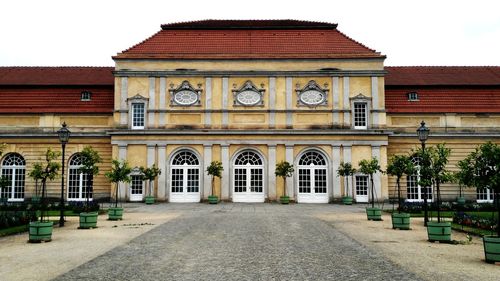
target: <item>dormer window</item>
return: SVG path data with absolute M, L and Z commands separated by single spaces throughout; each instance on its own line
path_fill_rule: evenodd
M 93 94 L 89 91 L 82 91 L 81 94 L 81 101 L 89 101 L 91 100 L 91 96 Z
M 418 93 L 416 92 L 408 92 L 407 94 L 409 102 L 410 101 L 416 101 L 420 100 L 418 98 Z
M 327 105 L 327 100 L 328 90 L 326 87 L 328 86 L 325 82 L 325 88 L 321 88 L 315 81 L 311 80 L 301 89 L 298 87 L 301 85 L 297 85 L 296 94 L 297 92 L 297 105 L 303 105 L 311 107 L 322 105 Z

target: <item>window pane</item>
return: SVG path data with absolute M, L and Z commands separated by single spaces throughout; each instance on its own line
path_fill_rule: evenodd
M 311 193 L 311 174 L 309 169 L 300 169 L 298 170 L 298 174 L 299 180 L 298 178 L 299 188 L 299 193 Z
M 135 127 L 144 127 L 145 117 L 144 108 L 144 104 L 142 103 L 133 103 L 132 106 L 132 115 L 133 113 L 132 120 L 132 126 Z
M 366 129 L 367 125 L 367 114 L 366 110 L 367 104 L 365 103 L 354 103 L 354 126 L 360 128 L 365 127 Z
M 357 176 L 355 177 L 356 181 L 356 195 L 361 196 L 368 196 L 368 176 Z
M 327 191 L 326 171 L 328 170 L 324 169 L 316 169 L 315 172 L 315 193 L 326 193 Z
M 246 179 L 247 181 L 246 169 L 235 168 L 234 184 L 235 188 L 235 192 L 246 192 Z

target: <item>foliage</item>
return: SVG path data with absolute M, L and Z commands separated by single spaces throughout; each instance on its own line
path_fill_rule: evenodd
M 153 164 L 152 167 L 146 168 L 142 167 L 142 166 L 139 168 L 142 176 L 142 179 L 148 181 L 148 192 L 149 196 L 151 196 L 153 192 L 152 191 L 152 181 L 154 181 L 155 180 L 157 176 L 161 174 L 161 170 L 154 165 L 156 164 Z
M 280 161 L 280 162 L 276 164 L 275 173 L 276 176 L 279 177 L 283 178 L 284 183 L 284 187 L 283 196 L 286 196 L 286 178 L 289 177 L 293 176 L 293 174 L 294 170 L 293 165 L 286 161 Z
M 401 211 L 401 205 L 402 201 L 401 196 L 401 191 L 400 180 L 404 175 L 409 176 L 414 174 L 416 170 L 415 166 L 411 160 L 411 157 L 406 155 L 394 155 L 389 161 L 389 163 L 387 167 L 387 171 L 386 171 L 388 175 L 396 176 L 397 180 L 398 196 L 398 210 Z
M 222 176 L 223 167 L 221 162 L 219 161 L 212 161 L 209 166 L 208 166 L 206 171 L 207 173 L 207 175 L 212 176 L 212 184 L 211 182 L 212 188 L 212 196 L 215 196 L 214 183 L 215 177 L 221 178 Z
M 41 181 L 42 185 L 41 196 L 41 201 L 42 205 L 40 206 L 43 211 L 46 207 L 45 197 L 46 191 L 46 184 L 47 180 L 52 181 L 57 177 L 59 169 L 61 168 L 61 163 L 55 161 L 61 154 L 60 152 L 54 151 L 50 148 L 48 148 L 45 154 L 45 164 L 37 163 L 33 166 L 33 170 L 29 174 L 33 174 L 39 177 Z M 41 221 L 44 217 L 42 212 Z
M 373 157 L 370 161 L 365 159 L 362 160 L 358 163 L 359 167 L 358 171 L 364 174 L 369 176 L 370 180 L 371 192 L 371 201 L 372 209 L 374 206 L 374 195 L 373 178 L 373 174 L 379 172 L 383 173 L 379 164 L 378 159 Z
M 221 162 L 219 161 L 212 161 L 210 165 L 207 168 L 207 174 L 210 176 L 221 178 L 222 176 L 223 167 Z
M 111 171 L 105 173 L 105 177 L 111 182 L 116 184 L 115 203 L 115 207 L 117 207 L 118 201 L 118 191 L 119 187 L 118 186 L 119 182 L 129 182 L 131 181 L 130 172 L 131 174 L 131 169 L 127 162 L 125 160 L 121 161 L 114 159 L 112 161 L 112 166 Z
M 80 152 L 80 156 L 82 160 L 82 164 L 79 171 L 87 175 L 87 186 L 85 194 L 86 200 L 86 204 L 90 207 L 90 193 L 93 188 L 92 184 L 93 182 L 93 176 L 98 175 L 99 171 L 99 168 L 97 164 L 102 163 L 102 159 L 96 150 L 94 150 L 91 146 L 87 146 Z
M 4 151 L 5 150 L 7 145 L 5 144 L 7 143 L 0 143 L 0 156 L 2 156 Z
M 356 172 L 356 171 L 355 167 L 354 169 L 351 163 L 347 162 L 341 162 L 337 171 L 338 175 L 344 177 L 346 180 L 346 184 L 345 194 L 346 196 L 348 195 L 349 185 L 349 177 L 353 176 Z
M 465 226 L 469 226 L 480 229 L 492 231 L 492 232 L 496 230 L 499 226 L 498 224 L 498 220 L 491 217 L 492 218 L 487 218 L 483 216 L 480 216 L 468 214 L 464 212 L 456 212 L 453 216 L 453 223 L 454 223 Z
M 464 159 L 458 162 L 458 166 L 460 170 L 461 180 L 463 184 L 469 187 L 475 187 L 479 189 L 490 188 L 495 192 L 495 199 L 497 203 L 498 216 L 500 217 L 500 202 L 499 198 L 500 188 L 500 148 L 498 145 L 491 142 L 487 142 L 479 146 Z M 497 233 L 500 237 L 500 227 L 497 227 Z

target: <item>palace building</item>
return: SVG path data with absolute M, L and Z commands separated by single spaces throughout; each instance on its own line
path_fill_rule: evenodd
M 273 202 L 284 193 L 282 180 L 274 175 L 276 163 L 286 160 L 294 165 L 294 175 L 286 180 L 286 193 L 297 203 L 326 203 L 339 200 L 345 193 L 345 182 L 336 174 L 341 161 L 356 164 L 363 159 L 378 158 L 383 169 L 392 155 L 406 153 L 421 146 L 415 133 L 423 119 L 432 130 L 427 145 L 445 142 L 452 150 L 450 169 L 477 145 L 489 140 L 500 142 L 500 67 L 384 67 L 384 55 L 352 39 L 338 30 L 336 24 L 290 20 L 205 20 L 162 25 L 156 34 L 114 56 L 115 67 L 0 67 L 0 143 L 8 144 L 0 161 L 1 172 L 12 184 L 0 193 L 11 202 L 29 200 L 34 191 L 34 181 L 27 176 L 34 163 L 41 161 L 47 148 L 62 149 L 56 132 L 65 121 L 72 135 L 66 147 L 66 200 L 72 201 L 84 200 L 85 176 L 77 171 L 81 163 L 78 152 L 89 144 L 102 155 L 101 173 L 94 180 L 93 200 L 109 200 L 115 188 L 102 175 L 110 169 L 112 159 L 126 159 L 132 167 L 157 165 L 162 172 L 154 184 L 154 195 L 159 201 L 178 202 L 201 202 L 211 194 L 211 178 L 204 172 L 212 160 L 222 161 L 224 169 L 222 178 L 215 181 L 215 192 L 223 200 L 237 202 Z M 379 172 L 374 177 L 375 200 L 384 200 L 395 196 L 395 179 Z M 142 201 L 146 191 L 138 175 L 133 174 L 132 183 L 119 185 L 119 196 L 126 201 Z M 368 202 L 368 180 L 365 175 L 356 174 L 353 182 L 354 190 L 349 190 L 357 202 Z M 417 174 L 407 178 L 403 185 L 407 201 L 423 200 Z M 467 200 L 492 201 L 492 193 L 467 189 Z M 459 194 L 456 183 L 443 186 L 445 199 L 453 200 Z M 49 184 L 49 197 L 60 197 L 60 180 Z

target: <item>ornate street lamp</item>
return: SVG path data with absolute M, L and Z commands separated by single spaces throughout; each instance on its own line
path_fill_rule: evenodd
M 62 227 L 64 226 L 64 187 L 65 159 L 65 147 L 68 142 L 70 135 L 71 132 L 66 128 L 67 126 L 65 122 L 63 122 L 62 127 L 62 128 L 57 131 L 59 139 L 62 145 L 62 175 L 61 188 L 60 209 L 60 213 L 59 226 Z
M 419 140 L 421 142 L 422 150 L 423 155 L 425 152 L 425 143 L 428 138 L 430 129 L 425 126 L 425 122 L 423 120 L 420 127 L 416 130 Z M 428 218 L 427 198 L 428 196 L 427 191 L 428 193 L 428 189 L 425 185 L 425 187 L 423 187 L 424 191 L 423 198 L 424 196 L 424 225 L 427 226 Z M 422 158 L 421 165 L 426 164 L 427 164 Z

